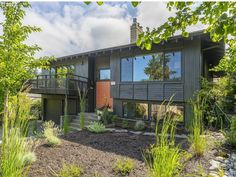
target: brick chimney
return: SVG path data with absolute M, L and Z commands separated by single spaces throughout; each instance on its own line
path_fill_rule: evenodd
M 141 34 L 143 31 L 142 26 L 139 26 L 141 25 L 137 22 L 137 18 L 133 18 L 133 23 L 130 27 L 130 43 L 135 43 L 138 38 L 139 34 Z

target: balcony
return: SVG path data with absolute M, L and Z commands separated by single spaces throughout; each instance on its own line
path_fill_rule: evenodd
M 32 79 L 30 79 L 28 83 L 31 89 L 30 88 L 30 93 L 43 94 L 61 94 L 74 95 L 78 95 L 78 89 L 82 90 L 81 91 L 88 88 L 88 78 L 76 75 L 70 74 L 58 74 L 54 75 L 37 75 L 36 78 Z

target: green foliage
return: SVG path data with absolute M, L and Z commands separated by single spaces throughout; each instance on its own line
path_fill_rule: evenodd
M 41 114 L 41 110 L 42 112 L 41 107 L 42 109 L 41 104 L 41 100 L 39 99 L 35 99 L 37 100 L 33 100 L 32 99 L 30 112 L 32 119 L 39 119 L 39 118 Z
M 64 164 L 62 168 L 55 176 L 60 177 L 80 177 L 83 173 L 83 169 L 80 167 L 74 164 L 69 164 L 71 165 Z
M 80 86 L 78 86 L 78 90 L 80 102 L 80 128 L 83 129 L 84 129 L 85 125 L 85 116 L 86 102 L 86 98 L 89 90 L 84 88 L 81 90 Z
M 63 124 L 63 128 L 64 134 L 67 134 L 69 131 L 69 127 L 68 112 L 68 99 L 66 94 L 65 103 L 64 109 Z
M 113 124 L 115 124 L 118 118 L 118 116 L 117 115 L 113 115 L 112 118 L 112 120 L 111 120 Z
M 232 117 L 231 120 L 230 130 L 226 133 L 227 137 L 226 135 L 228 141 L 232 146 L 236 146 L 236 117 Z
M 227 127 L 229 121 L 228 117 L 225 112 L 231 112 L 233 103 L 233 79 L 229 75 L 218 79 L 220 80 L 216 83 L 212 83 L 203 78 L 202 77 L 201 86 L 201 90 L 200 90 L 195 93 L 195 97 L 198 97 L 198 104 L 201 106 L 203 123 L 209 128 L 213 127 L 220 128 Z
M 150 145 L 152 146 L 144 152 L 144 158 L 148 168 L 148 176 L 151 177 L 163 177 L 178 176 L 178 175 L 182 170 L 184 166 L 184 161 L 188 154 L 184 151 L 183 151 L 177 146 L 175 146 L 175 135 L 176 123 L 172 116 L 171 112 L 166 112 L 163 119 L 163 123 L 161 129 L 159 127 L 159 122 L 157 122 L 156 126 L 155 135 L 156 141 L 154 145 Z M 169 102 L 167 106 L 168 108 L 170 103 Z M 159 137 L 159 130 L 161 131 Z M 169 136 L 168 138 L 168 134 L 170 134 Z
M 24 42 L 27 41 L 29 35 L 34 32 L 39 32 L 40 28 L 33 26 L 28 25 L 24 25 L 23 21 L 25 16 L 25 9 L 30 7 L 30 4 L 27 2 L 1 2 L 0 5 L 1 12 L 4 17 L 4 21 L 0 24 L 4 32 L 0 36 L 0 84 L 0 113 L 3 109 L 4 100 L 7 94 L 15 95 L 21 88 L 27 80 L 34 77 L 36 68 L 40 67 L 45 68 L 49 63 L 49 58 L 45 57 L 35 58 L 35 53 L 41 50 L 40 46 L 34 45 L 28 45 Z
M 33 152 L 27 152 L 23 157 L 23 162 L 24 166 L 29 165 L 31 164 L 37 160 L 36 154 Z
M 122 175 L 123 176 L 125 176 L 131 173 L 135 167 L 135 164 L 133 160 L 128 158 L 124 158 L 126 159 L 118 159 L 115 163 L 113 167 L 113 171 L 116 173 L 118 173 Z
M 61 140 L 58 137 L 58 136 L 60 132 L 60 131 L 57 125 L 52 121 L 48 121 L 43 123 L 43 137 L 45 137 L 47 142 L 47 145 L 52 146 L 56 146 L 61 144 Z
M 122 128 L 126 128 L 124 129 L 129 128 L 129 124 L 128 120 L 122 120 Z
M 136 121 L 134 128 L 135 130 L 140 131 L 144 130 L 145 128 L 145 122 L 141 120 L 137 120 L 139 121 Z
M 193 110 L 194 114 L 192 122 L 191 133 L 188 139 L 191 144 L 191 147 L 193 151 L 196 156 L 203 156 L 203 155 L 206 150 L 207 146 L 205 137 L 201 135 L 201 134 L 203 130 L 203 115 L 204 103 L 201 98 L 198 94 L 195 101 L 192 101 Z
M 25 138 L 28 126 L 29 117 L 26 117 L 30 111 L 30 107 L 26 106 L 29 104 L 23 105 L 25 104 L 17 104 L 21 102 L 24 97 L 25 93 L 21 93 L 17 95 L 19 96 L 10 97 L 6 95 L 4 111 L 3 118 L 3 129 L 1 149 L 1 169 L 0 169 L 2 177 L 8 177 L 25 176 L 29 168 L 32 161 L 26 161 L 26 156 L 32 152 L 32 148 L 26 140 Z M 27 166 L 27 168 L 24 167 Z
M 139 47 L 140 45 L 142 49 L 151 50 L 152 43 L 158 44 L 163 41 L 165 41 L 169 38 L 173 36 L 177 31 L 181 31 L 183 37 L 187 37 L 190 35 L 187 31 L 187 27 L 200 23 L 206 26 L 205 32 L 209 32 L 212 40 L 218 42 L 224 40 L 229 47 L 226 51 L 225 55 L 218 66 L 214 70 L 220 71 L 224 71 L 232 73 L 236 72 L 236 32 L 235 28 L 236 2 L 232 1 L 228 2 L 216 2 L 169 2 L 166 7 L 171 11 L 175 11 L 175 16 L 169 17 L 167 21 L 160 26 L 151 30 L 148 29 L 146 32 L 140 35 L 136 43 Z
M 111 112 L 110 113 L 107 107 L 105 107 L 102 112 L 101 119 L 102 122 L 106 125 L 112 123 L 112 116 L 113 116 Z
M 94 122 L 92 123 L 87 127 L 90 132 L 97 133 L 102 133 L 107 131 L 105 125 L 101 124 L 103 123 L 98 122 Z

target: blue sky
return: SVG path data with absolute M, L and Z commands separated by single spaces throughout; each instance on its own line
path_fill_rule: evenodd
M 92 50 L 121 45 L 129 43 L 130 33 L 130 26 L 132 23 L 132 18 L 137 17 L 138 21 L 144 28 L 147 27 L 153 28 L 158 26 L 165 22 L 169 16 L 173 16 L 175 12 L 169 12 L 166 8 L 166 2 L 143 2 L 136 8 L 132 7 L 130 3 L 120 2 L 105 2 L 102 6 L 98 6 L 94 1 L 91 5 L 87 5 L 82 2 L 31 2 L 32 8 L 27 10 L 26 16 L 24 22 L 26 24 L 35 25 L 41 28 L 43 32 L 32 34 L 26 43 L 33 44 L 38 44 L 43 50 L 37 56 L 52 55 L 57 57 Z M 200 30 L 199 25 L 190 30 Z M 3 19 L 2 15 L 0 12 L 0 23 Z

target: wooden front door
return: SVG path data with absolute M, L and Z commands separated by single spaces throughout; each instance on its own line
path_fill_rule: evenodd
M 97 81 L 96 84 L 96 106 L 97 108 L 101 108 L 105 106 L 109 106 L 109 108 L 113 109 L 113 99 L 111 98 L 110 89 L 110 81 Z

